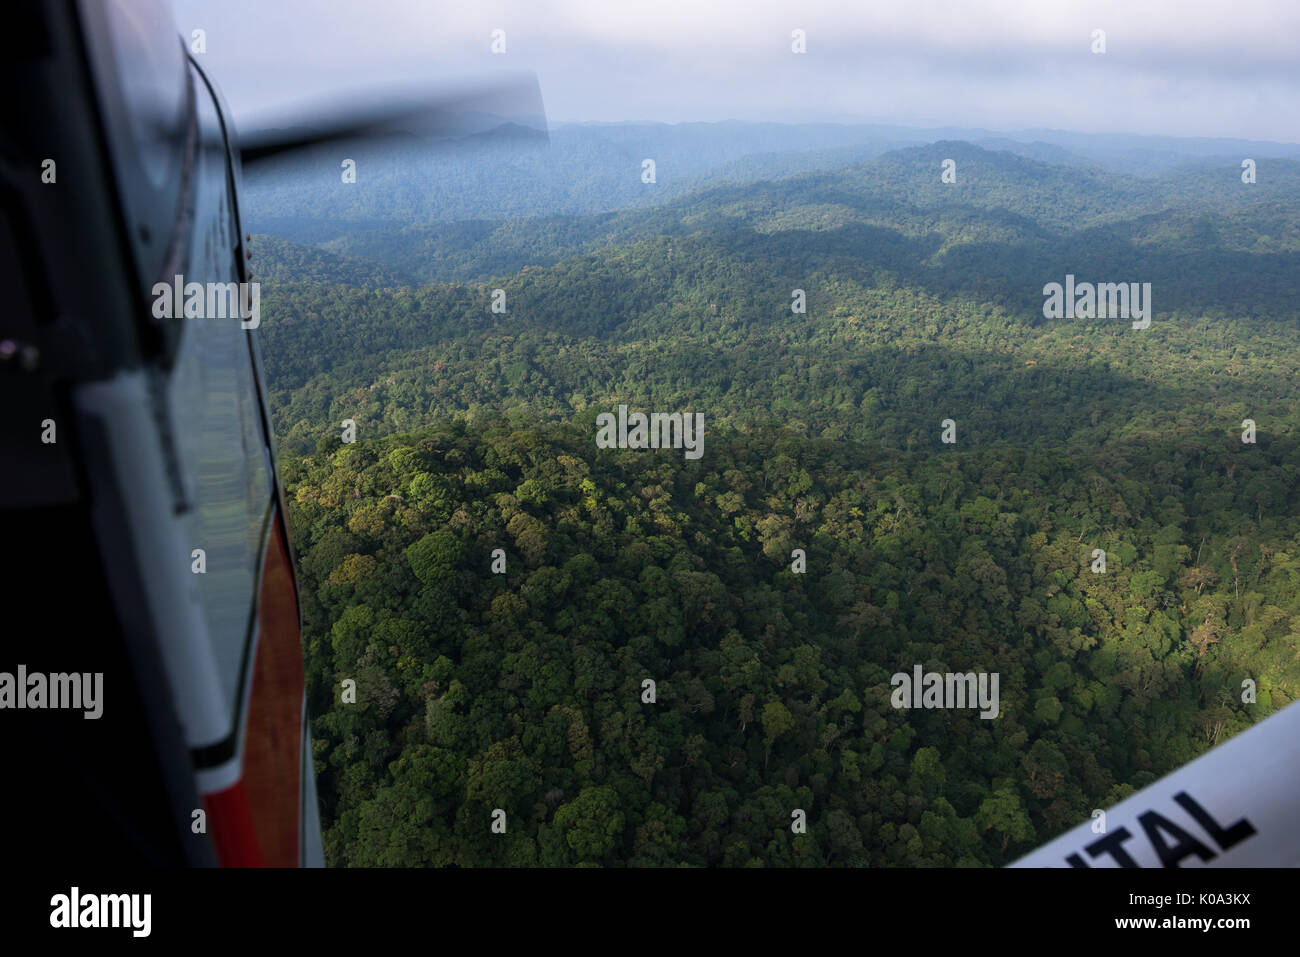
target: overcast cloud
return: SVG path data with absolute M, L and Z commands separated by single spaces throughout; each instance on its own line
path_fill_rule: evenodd
M 949 125 L 1009 130 L 1031 128 L 1300 141 L 1300 10 L 1297 0 L 1230 3 L 1193 0 L 1121 0 L 1117 2 L 1057 2 L 1053 0 L 797 0 L 467 0 L 457 3 L 408 0 L 172 0 L 179 29 L 207 31 L 205 62 L 223 89 L 238 119 L 300 98 L 396 81 L 481 79 L 522 70 L 536 71 L 550 122 L 644 120 L 877 121 L 919 126 Z M 506 30 L 506 55 L 490 53 L 491 31 Z M 807 54 L 791 53 L 791 31 L 806 30 Z M 1093 29 L 1105 30 L 1107 53 L 1091 53 Z

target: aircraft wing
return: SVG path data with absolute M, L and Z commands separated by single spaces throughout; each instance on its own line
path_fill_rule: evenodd
M 1297 816 L 1297 801 L 1300 794 L 1300 702 L 1296 702 L 1125 800 L 1010 865 L 1016 867 L 1300 867 L 1300 820 Z

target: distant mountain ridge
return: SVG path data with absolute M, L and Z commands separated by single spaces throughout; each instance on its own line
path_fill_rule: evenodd
M 578 216 L 552 215 L 500 221 L 483 217 L 453 223 L 396 225 L 379 219 L 333 224 L 316 231 L 299 226 L 298 235 L 333 257 L 335 266 L 356 258 L 356 266 L 340 270 L 340 282 L 363 285 L 478 279 L 544 265 L 649 235 L 688 235 L 728 224 L 768 232 L 794 226 L 822 230 L 850 223 L 876 224 L 917 236 L 933 232 L 936 218 L 951 223 L 954 237 L 968 243 L 979 235 L 996 242 L 1044 243 L 1082 229 L 1161 233 L 1158 224 L 1171 207 L 1192 207 L 1225 219 L 1224 243 L 1240 246 L 1241 216 L 1253 216 L 1269 226 L 1249 241 L 1277 250 L 1296 249 L 1295 209 L 1300 195 L 1300 160 L 1262 160 L 1257 184 L 1243 184 L 1237 166 L 1218 160 L 1193 160 L 1154 179 L 1110 171 L 1097 166 L 1056 164 L 1019 152 L 990 149 L 960 141 L 942 141 L 895 150 L 830 170 L 811 169 L 785 177 L 746 182 L 744 175 L 703 187 L 654 206 Z M 319 278 L 319 266 L 297 273 L 275 257 L 291 247 L 279 244 L 268 250 L 276 278 Z M 815 166 L 826 154 L 802 154 L 763 154 L 748 171 L 757 172 L 770 157 L 778 167 L 799 155 Z M 955 164 L 956 184 L 941 182 L 942 163 L 950 158 Z M 270 233 L 295 233 L 292 222 L 268 220 Z M 386 273 L 376 274 L 366 263 L 383 263 Z M 312 257 L 299 250 L 295 260 L 304 266 Z M 1028 152 L 1051 155 L 1054 146 Z
M 458 140 L 360 143 L 348 150 L 359 166 L 356 184 L 340 183 L 338 148 L 273 162 L 248 173 L 246 210 L 253 231 L 274 233 L 292 241 L 317 243 L 346 236 L 357 224 L 381 222 L 394 227 L 474 220 L 500 220 L 553 215 L 586 215 L 659 205 L 713 184 L 758 182 L 803 173 L 833 170 L 905 147 L 957 140 L 990 146 L 1060 165 L 1090 166 L 1141 177 L 1161 176 L 1180 166 L 1212 158 L 1300 161 L 1300 145 L 1245 141 L 1089 135 L 1040 130 L 1011 133 L 954 129 L 923 130 L 876 125 L 742 123 L 732 122 L 709 124 L 587 124 L 554 126 L 547 146 L 538 130 L 499 124 Z M 655 183 L 642 183 L 642 162 L 655 160 Z

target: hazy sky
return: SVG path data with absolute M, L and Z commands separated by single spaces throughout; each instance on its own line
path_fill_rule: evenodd
M 673 122 L 735 118 L 792 122 L 855 119 L 921 126 L 976 126 L 1003 130 L 1036 128 L 1300 141 L 1300 0 L 1119 0 L 1113 3 L 1054 0 L 534 0 L 173 0 L 178 27 L 186 37 L 196 27 L 207 31 L 205 60 L 239 119 L 262 108 L 315 95 L 394 81 L 485 78 L 523 70 L 536 71 L 550 122 L 641 120 Z M 807 53 L 791 53 L 791 32 L 805 30 Z M 506 54 L 491 53 L 491 33 L 505 30 Z M 1105 30 L 1107 53 L 1090 52 L 1095 29 Z

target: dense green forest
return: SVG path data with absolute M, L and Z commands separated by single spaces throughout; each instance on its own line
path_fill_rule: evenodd
M 1154 180 L 947 142 L 762 184 L 715 186 L 653 208 L 357 233 L 357 246 L 314 248 L 268 239 L 255 247 L 265 282 L 262 354 L 272 395 L 302 590 L 311 718 L 329 861 L 334 865 L 975 866 L 1003 864 L 1300 697 L 1300 164 L 1271 160 L 1249 186 L 1232 163 L 1194 162 Z M 1125 319 L 1045 320 L 1042 287 L 1071 273 L 1081 280 L 1152 283 L 1153 323 L 1137 331 Z M 999 673 L 1002 714 L 894 709 L 889 677 L 919 664 L 929 671 Z M 704 414 L 704 455 L 597 448 L 596 416 L 617 407 Z M 956 159 L 958 184 L 939 183 L 942 159 Z M 793 810 L 807 812 L 807 834 L 791 833 Z M 491 312 L 494 289 L 505 291 L 506 312 Z M 806 312 L 791 311 L 793 290 L 805 291 Z

